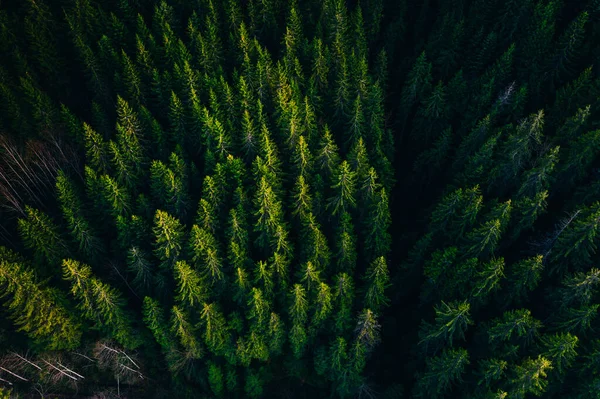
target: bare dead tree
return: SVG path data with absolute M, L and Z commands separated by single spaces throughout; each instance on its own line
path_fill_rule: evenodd
M 196 365 L 195 360 L 196 359 L 195 354 L 191 351 L 183 351 L 176 349 L 171 349 L 166 355 L 170 371 L 176 375 L 181 373 L 186 374 L 192 374 Z
M 25 215 L 24 209 L 22 205 L 23 201 L 22 197 L 19 194 L 19 192 L 11 182 L 11 179 L 9 179 L 9 174 L 4 167 L 0 163 L 0 197 L 2 201 L 0 205 L 19 214 L 23 216 Z
M 0 365 L 0 370 L 5 372 L 23 381 L 29 381 L 29 380 L 8 369 L 1 366 Z
M 26 364 L 31 366 L 39 370 L 40 372 L 42 369 L 42 368 L 33 362 L 27 359 L 26 357 L 22 356 L 15 352 L 10 352 L 10 355 L 14 356 L 15 358 L 19 359 Z
M 56 365 L 46 360 L 41 361 L 47 366 L 50 373 L 50 379 L 53 383 L 57 383 L 61 382 L 66 378 L 70 379 L 75 382 L 79 381 L 79 377 L 73 374 L 67 369 L 63 369 L 60 365 Z
M 0 374 L 3 378 L 12 380 L 13 382 L 15 378 L 20 381 L 29 382 L 36 375 L 39 370 L 36 368 L 31 366 L 32 363 L 24 357 L 14 352 L 11 352 L 4 355 L 0 360 Z
M 9 210 L 24 216 L 24 204 L 28 202 L 41 208 L 45 207 L 45 199 L 54 189 L 55 179 L 59 169 L 73 169 L 79 173 L 79 156 L 73 149 L 63 141 L 60 135 L 56 134 L 47 137 L 44 141 L 36 140 L 29 140 L 23 145 L 18 144 L 7 136 L 0 133 L 0 204 Z
M 112 371 L 114 373 L 118 386 L 122 382 L 133 384 L 145 379 L 137 360 L 133 354 L 129 354 L 113 343 L 109 341 L 98 341 L 94 349 L 94 356 L 98 363 L 99 368 Z
M 505 105 L 510 103 L 515 90 L 516 83 L 514 80 L 505 90 L 504 92 L 499 95 L 498 101 L 500 105 Z
M 25 199 L 25 196 L 37 203 L 41 202 L 39 195 L 39 191 L 37 187 L 37 180 L 25 163 L 21 154 L 16 149 L 14 145 L 5 138 L 0 135 L 0 154 L 2 154 L 2 167 L 0 170 L 0 181 L 2 181 L 4 187 L 4 191 L 9 190 L 8 197 L 13 202 L 18 199 L 19 203 L 17 210 L 22 208 L 22 203 Z
M 25 357 L 13 352 L 9 352 L 0 358 L 0 381 L 11 386 L 12 386 L 14 382 L 31 382 L 36 377 L 39 367 Z M 32 364 L 36 366 L 32 368 Z

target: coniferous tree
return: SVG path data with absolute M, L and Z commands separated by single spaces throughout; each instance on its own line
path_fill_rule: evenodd
M 34 272 L 23 263 L 19 256 L 4 247 L 0 247 L 0 283 L 3 288 L 2 298 L 5 298 L 4 305 L 10 313 L 10 316 L 20 331 L 24 331 L 37 344 L 50 350 L 73 349 L 78 348 L 82 336 L 81 325 L 78 320 L 65 305 L 65 300 L 57 289 L 47 287 L 38 280 Z
M 19 232 L 24 243 L 27 248 L 34 251 L 36 262 L 40 266 L 44 263 L 54 267 L 63 258 L 67 252 L 67 247 L 59 233 L 59 229 L 49 217 L 41 211 L 30 207 L 26 207 L 27 219 L 19 219 L 18 226 Z
M 460 380 L 466 366 L 470 363 L 468 354 L 465 349 L 460 348 L 444 351 L 441 355 L 428 359 L 427 364 L 427 370 L 418 380 L 415 392 L 416 397 L 429 397 L 434 398 L 441 397 L 446 394 L 452 384 Z
M 56 185 L 58 197 L 63 215 L 69 229 L 72 240 L 76 243 L 78 248 L 84 255 L 90 259 L 95 259 L 103 250 L 101 240 L 84 213 L 84 207 L 77 189 L 72 180 L 61 171 L 57 177 Z
M 141 344 L 140 338 L 135 336 L 132 317 L 126 309 L 126 304 L 121 293 L 112 287 L 94 277 L 89 266 L 69 259 L 63 261 L 63 278 L 71 283 L 71 293 L 79 302 L 79 306 L 85 317 L 94 323 L 94 327 L 100 329 L 106 329 L 114 339 L 126 348 L 133 349 Z
M 175 264 L 182 254 L 183 248 L 184 234 L 183 227 L 179 221 L 164 211 L 157 210 L 154 219 L 154 223 L 153 232 L 155 237 L 154 248 L 154 252 L 160 261 L 161 268 L 168 269 Z

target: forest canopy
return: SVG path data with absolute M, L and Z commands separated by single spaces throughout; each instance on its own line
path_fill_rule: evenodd
M 600 0 L 460 0 L 456 1 L 366 0 L 29 0 L 0 3 L 0 397 L 168 398 L 406 398 L 523 399 L 535 397 L 577 399 L 600 398 L 600 253 L 600 15 Z

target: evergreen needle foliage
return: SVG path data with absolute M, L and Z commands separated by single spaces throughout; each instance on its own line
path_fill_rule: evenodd
M 0 397 L 237 398 L 399 398 L 524 399 L 533 397 L 577 399 L 600 398 L 600 270 L 600 0 L 445 0 L 420 2 L 405 0 L 29 0 L 0 3 Z

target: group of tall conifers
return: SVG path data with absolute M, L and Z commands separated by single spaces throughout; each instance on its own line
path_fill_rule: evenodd
M 396 333 L 404 343 L 396 345 L 395 357 L 406 355 L 403 371 L 416 379 L 395 379 L 404 386 L 406 395 L 419 398 L 525 398 L 536 397 L 585 399 L 600 396 L 600 281 L 598 245 L 600 238 L 600 195 L 598 181 L 600 146 L 600 81 L 597 72 L 600 50 L 600 2 L 560 1 L 476 1 L 425 3 L 422 7 L 407 6 L 419 16 L 413 26 L 405 19 L 405 37 L 413 41 L 411 64 L 398 61 L 405 72 L 390 103 L 395 109 L 399 153 L 408 147 L 414 152 L 398 162 L 398 189 L 415 197 L 393 200 L 402 205 L 393 220 L 413 227 L 401 228 L 397 242 L 405 242 L 394 258 L 399 267 L 393 273 L 393 304 L 387 317 L 396 319 Z M 395 347 L 386 334 L 382 342 L 386 351 Z M 388 385 L 395 381 L 388 371 L 380 370 Z M 426 22 L 434 22 L 430 31 L 425 31 Z
M 343 2 L 307 3 L 217 1 L 106 4 L 92 1 L 54 2 L 33 1 L 2 12 L 4 63 L 2 73 L 4 147 L 19 155 L 5 160 L 5 191 L 17 201 L 7 202 L 5 237 L 10 245 L 3 248 L 0 270 L 8 338 L 5 380 L 18 385 L 39 384 L 53 392 L 98 389 L 148 396 L 155 389 L 196 397 L 258 397 L 296 388 L 352 395 L 365 383 L 365 364 L 379 337 L 381 311 L 388 305 L 392 170 L 393 139 L 384 122 L 385 51 L 377 68 L 370 66 L 368 34 L 379 29 L 382 9 L 373 9 L 365 21 L 361 8 L 348 8 Z M 52 165 L 21 148 L 39 147 L 56 156 Z M 119 358 L 106 362 L 107 350 L 97 351 L 97 346 L 110 348 Z M 32 173 L 19 177 L 19 168 L 30 168 Z M 31 362 L 14 362 L 15 352 Z M 108 362 L 108 371 L 92 366 Z M 56 376 L 52 366 L 66 372 Z M 46 177 L 35 168 L 48 169 Z
M 107 395 L 111 397 L 282 397 L 523 399 L 533 397 L 593 399 L 600 395 L 600 254 L 600 77 L 600 0 L 319 1 L 281 0 L 29 0 L 0 5 L 0 362 L 0 395 Z

